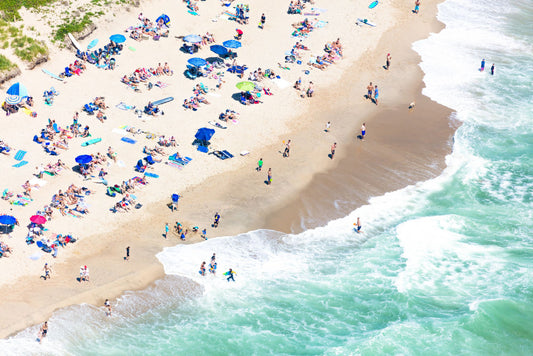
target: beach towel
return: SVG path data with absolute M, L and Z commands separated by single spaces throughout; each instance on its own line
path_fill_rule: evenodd
M 120 102 L 120 103 L 116 105 L 116 107 L 122 110 L 131 110 L 135 109 L 135 106 L 131 105 L 128 105 L 123 102 Z
M 183 167 L 183 166 L 175 162 L 169 161 L 171 162 L 164 162 L 168 165 L 175 168 L 182 169 Z
M 29 161 L 22 161 L 16 164 L 12 165 L 12 167 L 17 168 L 21 167 L 29 163 L 27 162 Z
M 15 154 L 14 158 L 15 160 L 20 161 L 22 160 L 27 152 L 22 150 L 20 150 Z

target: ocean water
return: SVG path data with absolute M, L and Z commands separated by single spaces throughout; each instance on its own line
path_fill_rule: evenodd
M 531 1 L 448 0 L 439 6 L 439 19 L 447 25 L 444 30 L 412 45 L 421 56 L 427 96 L 456 110 L 455 119 L 463 123 L 455 135 L 453 153 L 447 157 L 447 167 L 440 177 L 378 197 L 345 217 L 330 222 L 325 226 L 290 235 L 267 230 L 209 240 L 201 244 L 171 247 L 158 254 L 168 276 L 149 289 L 124 295 L 114 306 L 114 316 L 107 318 L 102 308 L 84 305 L 62 309 L 51 316 L 49 337 L 39 346 L 35 341 L 38 327 L 30 328 L 9 339 L 0 341 L 0 354 L 103 355 L 398 355 L 533 355 L 533 151 L 533 25 L 533 5 Z M 217 253 L 218 269 L 216 277 L 198 275 L 199 263 L 209 260 L 213 252 Z M 226 282 L 222 273 L 232 267 L 237 273 L 235 282 Z M 359 215 L 363 221 L 363 234 L 354 233 L 352 224 Z M 487 61 L 485 73 L 478 70 L 482 57 Z M 496 65 L 495 76 L 489 75 L 492 62 Z

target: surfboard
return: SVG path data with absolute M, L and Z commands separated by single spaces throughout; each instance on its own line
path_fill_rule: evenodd
M 68 36 L 75 48 L 81 51 L 83 49 L 81 49 L 82 47 L 81 46 L 74 37 L 71 33 L 68 33 Z
M 164 104 L 168 102 L 170 102 L 174 100 L 174 98 L 172 97 L 168 97 L 166 98 L 152 102 L 153 105 L 156 106 Z
M 213 121 L 209 121 L 208 123 L 216 127 L 223 129 L 227 129 L 227 126 L 224 125 Z
M 148 172 L 144 173 L 145 176 L 154 178 L 158 178 L 159 176 L 160 175 L 153 173 Z
M 99 40 L 97 39 L 95 39 L 91 41 L 87 47 L 87 50 L 90 50 L 95 47 Z
M 196 16 L 199 15 L 197 12 L 190 10 L 188 10 L 188 14 L 189 13 Z
M 357 20 L 357 24 L 364 24 L 374 27 L 377 25 L 371 22 L 366 19 L 364 19 L 358 18 Z
M 94 144 L 99 142 L 102 141 L 102 138 L 96 138 L 94 139 L 93 139 L 86 141 L 81 144 L 81 146 L 85 147 L 86 146 Z
M 126 137 L 122 137 L 121 139 L 122 141 L 127 143 L 134 144 L 136 143 L 136 140 Z
M 371 9 L 375 8 L 378 4 L 379 2 L 377 1 L 372 2 L 369 6 L 370 10 Z
M 42 69 L 43 72 L 48 75 L 55 79 L 62 81 L 63 81 L 63 78 L 62 78 L 55 74 L 45 69 Z

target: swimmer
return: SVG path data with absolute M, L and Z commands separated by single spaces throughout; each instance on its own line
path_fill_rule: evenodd
M 358 233 L 362 233 L 361 228 L 360 218 L 358 216 L 356 224 L 355 222 L 354 225 L 355 226 L 357 226 L 353 229 Z
M 200 267 L 200 272 L 199 270 L 200 275 L 205 276 L 206 269 L 205 265 L 206 263 L 205 261 L 203 262 L 202 263 Z
M 235 282 L 234 278 L 234 274 L 236 274 L 236 272 L 234 272 L 230 267 L 229 271 L 223 274 L 228 276 L 227 279 L 228 283 L 231 280 Z

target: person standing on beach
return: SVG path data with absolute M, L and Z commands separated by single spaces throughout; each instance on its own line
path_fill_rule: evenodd
M 214 216 L 214 220 L 213 225 L 214 228 L 217 228 L 219 224 L 220 216 L 218 212 L 216 212 Z
M 267 174 L 267 185 L 270 185 L 272 181 L 272 172 L 270 167 Z
M 371 81 L 367 87 L 367 99 L 372 99 L 372 95 L 374 87 L 372 83 Z
M 130 256 L 130 246 L 127 246 L 126 249 L 126 258 L 124 259 L 129 260 Z
M 481 66 L 480 71 L 483 72 L 485 67 L 485 59 L 483 58 L 481 62 Z
M 47 264 L 49 263 L 45 263 L 44 267 L 43 268 L 44 274 L 45 272 L 44 276 L 44 280 L 46 280 L 52 277 L 50 275 L 51 271 L 51 267 Z
M 106 316 L 111 316 L 111 312 L 112 312 L 110 303 L 108 299 L 106 299 L 104 303 L 104 307 L 106 308 Z
M 325 132 L 329 132 L 330 131 L 331 123 L 329 120 L 326 124 Z
M 165 223 L 165 232 L 164 236 L 166 239 L 169 231 L 169 228 L 168 223 Z
M 336 146 L 336 141 L 331 147 L 331 154 L 330 158 L 333 160 L 335 154 Z
M 386 68 L 388 71 L 391 63 L 391 57 L 390 53 L 388 53 L 386 59 Z
M 259 173 L 262 170 L 263 162 L 262 158 L 260 158 L 258 162 L 258 165 L 256 169 Z
M 45 337 L 46 337 L 48 331 L 48 327 L 47 322 L 46 320 L 41 327 L 38 336 L 37 340 L 40 344 Z
M 283 157 L 289 157 L 290 153 L 290 146 L 291 140 L 288 140 L 285 146 L 284 152 L 283 153 Z
M 89 269 L 85 264 L 84 269 L 84 280 L 88 282 L 90 282 L 90 278 Z
M 266 19 L 264 12 L 261 16 L 260 24 L 260 28 L 263 29 L 264 29 L 264 27 L 266 20 Z
M 417 14 L 419 13 L 420 1 L 421 0 L 416 0 L 415 3 L 415 7 L 413 12 Z
M 201 237 L 205 239 L 206 241 L 207 239 L 207 235 L 206 237 L 207 233 L 207 230 L 204 228 L 201 233 Z
M 364 122 L 361 127 L 361 140 L 364 140 L 366 132 L 366 126 Z
M 378 104 L 378 100 L 379 94 L 378 87 L 376 84 L 374 91 L 374 101 L 377 106 Z
M 493 65 L 492 63 L 491 70 L 491 75 L 494 75 L 495 67 L 494 63 Z

